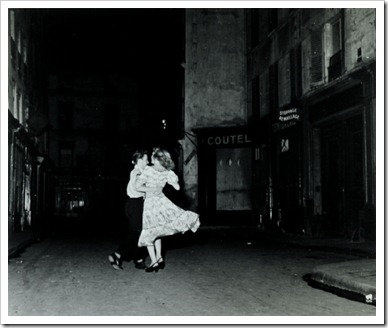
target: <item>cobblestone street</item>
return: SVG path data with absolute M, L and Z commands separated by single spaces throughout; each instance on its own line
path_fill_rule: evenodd
M 258 241 L 244 235 L 232 236 L 217 232 L 208 231 L 166 238 L 163 242 L 167 249 L 165 270 L 154 273 L 146 273 L 135 268 L 132 262 L 124 262 L 124 271 L 116 271 L 109 264 L 107 256 L 116 246 L 116 240 L 96 236 L 87 238 L 82 237 L 52 236 L 27 248 L 21 255 L 9 261 L 9 315 L 16 316 L 206 316 L 376 316 L 376 307 L 352 301 L 309 286 L 303 277 L 318 265 L 355 259 L 355 256 L 292 248 Z

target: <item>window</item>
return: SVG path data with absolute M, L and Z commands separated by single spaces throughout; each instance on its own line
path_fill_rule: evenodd
M 323 74 L 322 69 L 323 69 L 322 52 L 322 29 L 318 29 L 316 30 L 311 32 L 311 40 L 310 38 L 311 46 L 311 66 L 310 70 L 311 78 L 311 82 L 314 83 L 321 82 L 323 78 Z
M 15 118 L 18 119 L 18 108 L 17 89 L 17 85 L 15 81 L 16 80 L 12 80 L 12 96 L 13 94 L 12 101 L 12 113 Z
M 70 102 L 61 102 L 59 105 L 59 120 L 58 125 L 59 129 L 64 130 L 73 128 L 73 117 L 74 113 L 73 108 L 73 104 Z
M 259 52 L 259 56 L 260 64 L 264 67 L 268 66 L 270 57 L 269 59 L 271 42 L 270 40 L 266 40 L 268 41 L 260 48 Z
M 16 68 L 17 52 L 16 48 L 17 49 L 15 40 L 13 39 L 11 39 L 11 45 L 10 45 L 11 47 L 10 52 L 11 58 L 11 62 L 14 69 Z
M 341 24 L 340 26 L 341 20 L 337 20 L 333 25 L 332 23 L 332 38 L 333 54 L 334 54 L 341 50 Z
M 301 18 L 302 24 L 306 24 L 309 20 L 311 15 L 311 10 L 313 9 L 309 8 L 305 8 L 301 9 Z
M 27 42 L 26 38 L 23 38 L 22 43 L 22 49 L 23 63 L 26 64 L 27 64 Z
M 23 96 L 21 92 L 18 95 L 18 105 L 19 117 L 19 121 L 23 126 L 25 122 L 25 117 L 23 111 Z
M 275 63 L 269 67 L 269 89 L 270 87 L 269 94 L 269 106 L 271 115 L 275 118 L 276 118 L 278 109 L 278 67 L 277 63 Z
M 106 130 L 109 131 L 115 131 L 118 129 L 119 123 L 119 119 L 118 110 L 117 106 L 113 105 L 105 105 L 104 108 L 104 125 Z
M 252 9 L 251 14 L 251 50 L 259 44 L 259 10 L 257 9 Z
M 291 97 L 291 81 L 290 62 L 289 55 L 286 55 L 278 61 L 278 82 L 279 86 L 278 91 L 278 104 L 279 108 L 283 107 L 285 105 L 290 103 Z
M 61 142 L 59 150 L 59 166 L 63 168 L 69 168 L 73 166 L 73 144 L 70 142 Z
M 256 122 L 260 119 L 260 98 L 259 81 L 259 77 L 257 77 L 253 79 L 252 84 L 252 109 L 253 121 Z
M 290 66 L 291 78 L 290 76 L 291 82 L 291 101 L 293 102 L 299 98 L 302 94 L 302 64 L 301 45 L 298 45 L 298 46 L 290 51 Z
M 270 32 L 274 30 L 277 27 L 278 23 L 278 9 L 269 9 L 268 14 L 269 19 L 268 22 L 268 31 Z
M 280 30 L 279 28 L 278 39 L 278 45 L 279 53 L 280 55 L 284 55 L 288 50 L 289 49 L 290 37 L 289 38 L 290 33 L 290 29 L 289 24 L 285 24 Z
M 259 87 L 260 93 L 259 101 L 260 103 L 260 117 L 263 117 L 269 114 L 269 74 L 267 69 L 260 77 Z
M 343 50 L 344 48 L 343 44 L 344 40 L 343 23 L 343 12 L 341 12 L 341 16 L 332 23 L 330 27 L 331 35 L 329 35 L 331 42 L 331 49 L 327 49 L 330 56 L 329 61 L 328 73 L 329 81 L 331 81 L 338 77 L 342 75 L 344 67 L 344 54 Z
M 10 34 L 12 39 L 15 40 L 15 14 L 14 10 L 10 10 L 9 13 L 10 15 L 9 20 L 10 30 Z

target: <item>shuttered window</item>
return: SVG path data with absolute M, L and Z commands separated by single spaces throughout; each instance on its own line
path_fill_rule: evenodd
M 274 30 L 277 27 L 278 23 L 278 9 L 272 8 L 273 9 L 268 9 L 268 19 L 269 17 L 268 24 L 268 32 L 270 32 Z
M 278 113 L 278 80 L 279 82 L 278 75 L 278 65 L 279 64 L 275 63 L 269 67 L 269 88 L 270 86 L 269 95 L 269 101 L 270 115 L 274 118 L 276 118 Z
M 278 41 L 279 53 L 280 55 L 284 55 L 289 48 L 290 39 L 289 35 L 290 33 L 290 29 L 289 24 L 285 24 L 279 31 L 278 36 Z
M 260 66 L 264 67 L 268 67 L 269 63 L 270 45 L 270 40 L 266 40 L 268 41 L 260 48 L 259 54 Z
M 343 17 L 344 15 L 342 10 L 341 15 L 337 20 L 332 23 L 331 28 L 331 41 L 332 45 L 331 52 L 331 56 L 329 61 L 328 74 L 329 81 L 331 81 L 342 75 L 344 71 L 344 43 L 343 24 L 344 20 Z
M 268 70 L 267 70 L 260 76 L 259 81 L 259 85 L 260 95 L 259 99 L 260 103 L 260 111 L 261 117 L 263 117 L 269 114 L 269 81 Z
M 252 9 L 251 14 L 251 50 L 259 44 L 259 9 Z
M 332 24 L 332 34 L 333 54 L 335 54 L 339 51 L 341 50 L 341 20 L 338 20 Z
M 319 29 L 311 32 L 311 71 L 310 69 L 311 76 L 311 82 L 314 83 L 322 81 L 323 75 L 323 69 L 322 64 L 323 66 L 322 53 L 322 29 Z
M 254 122 L 257 122 L 260 118 L 260 94 L 259 81 L 259 77 L 257 77 L 253 79 L 252 84 L 252 110 L 253 118 Z
M 298 46 L 290 51 L 290 59 L 291 81 L 291 101 L 294 101 L 298 99 L 302 94 L 302 68 L 301 45 L 298 45 Z

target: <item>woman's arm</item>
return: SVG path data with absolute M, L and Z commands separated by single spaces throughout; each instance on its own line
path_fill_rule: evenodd
M 134 181 L 134 186 L 136 191 L 143 192 L 153 192 L 158 190 L 158 188 L 154 187 L 150 187 L 146 186 L 146 179 L 140 172 L 138 173 L 136 172 L 133 177 Z
M 168 176 L 167 183 L 171 185 L 176 190 L 180 190 L 180 186 L 178 182 L 178 176 L 172 171 L 170 171 Z

